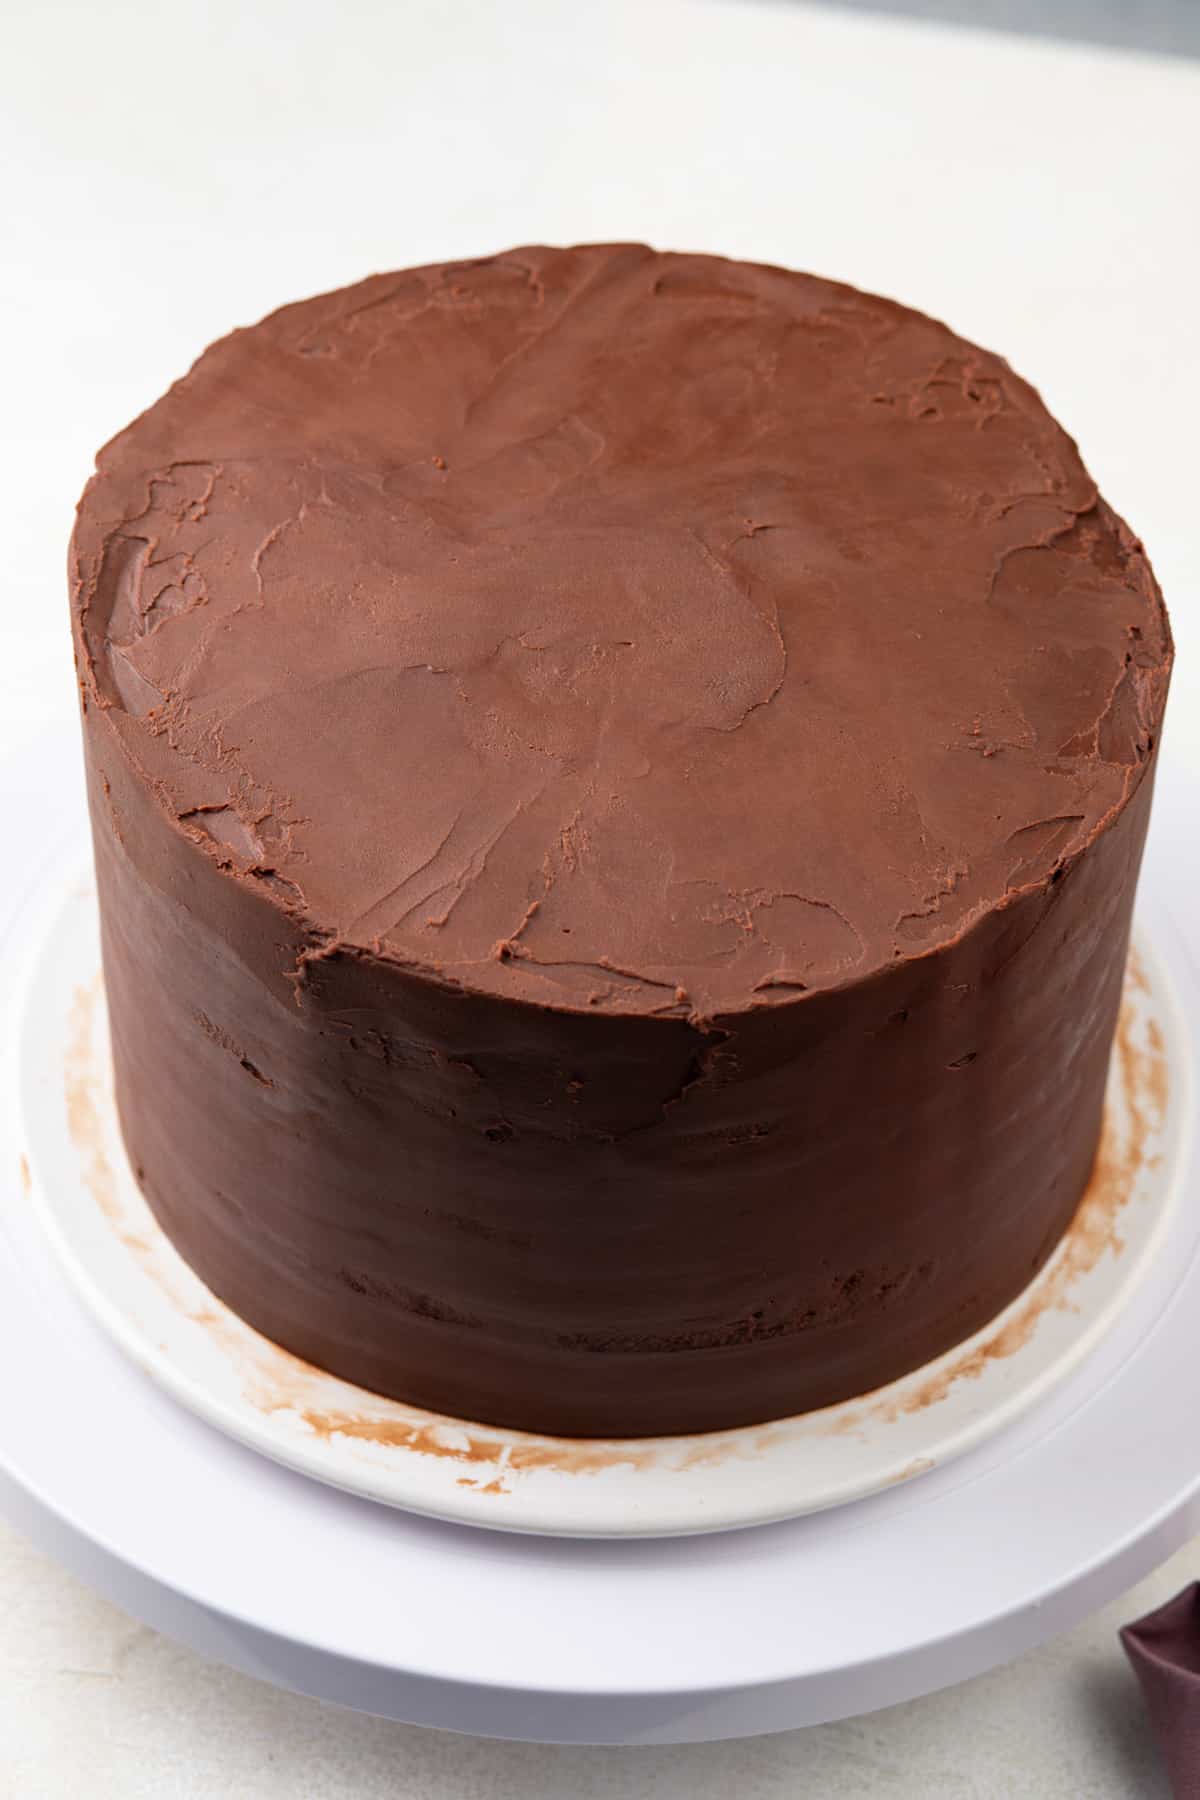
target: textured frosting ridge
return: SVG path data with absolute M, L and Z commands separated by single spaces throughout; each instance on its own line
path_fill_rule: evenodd
M 237 881 L 266 890 L 305 934 L 304 959 L 360 947 L 459 987 L 554 1007 L 711 1020 L 838 986 L 934 949 L 1069 865 L 1127 802 L 1149 764 L 1165 696 L 1171 639 L 1142 547 L 1099 496 L 1071 441 L 1007 364 L 918 313 L 836 284 L 767 267 L 621 245 L 520 251 L 384 276 L 285 309 L 213 346 L 168 394 L 106 448 L 82 503 L 74 553 L 86 697 L 105 710 L 166 814 Z

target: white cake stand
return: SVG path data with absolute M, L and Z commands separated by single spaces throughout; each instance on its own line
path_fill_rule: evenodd
M 128 1610 L 210 1655 L 298 1691 L 408 1721 L 502 1736 L 566 1742 L 674 1742 L 768 1731 L 868 1711 L 974 1674 L 1065 1628 L 1166 1557 L 1199 1522 L 1200 1456 L 1193 1427 L 1200 1408 L 1200 1225 L 1191 1166 L 1148 1269 L 1098 1344 L 1044 1399 L 953 1463 L 875 1496 L 781 1525 L 666 1540 L 587 1541 L 474 1530 L 382 1507 L 279 1466 L 210 1427 L 154 1386 L 93 1321 L 64 1277 L 26 1193 L 15 1110 L 0 1137 L 0 1181 L 17 1201 L 0 1207 L 0 1351 L 7 1374 L 0 1437 L 0 1505 L 40 1543 Z M 1200 1005 L 1195 956 L 1200 930 L 1174 898 L 1197 889 L 1189 777 L 1163 772 L 1140 918 L 1182 1004 L 1194 1059 Z M 4 930 L 0 980 L 10 996 L 31 959 L 62 869 L 79 861 L 82 821 L 68 806 L 51 822 L 58 845 L 48 866 L 29 870 L 27 890 Z M 3 1093 L 16 1094 L 11 1015 Z M 77 762 L 64 753 L 63 791 L 72 791 Z M 22 830 L 10 807 L 10 844 Z

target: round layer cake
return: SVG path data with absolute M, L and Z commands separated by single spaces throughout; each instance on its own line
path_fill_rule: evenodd
M 700 1432 L 814 1409 L 889 1381 L 971 1334 L 1027 1285 L 1071 1221 L 1094 1159 L 1171 653 L 1164 607 L 1140 544 L 1100 498 L 1070 439 L 1005 362 L 914 311 L 827 281 L 764 266 L 622 245 L 544 248 L 381 276 L 289 308 L 225 339 L 100 455 L 73 541 L 74 613 L 119 1107 L 131 1161 L 162 1227 L 213 1291 L 274 1341 L 355 1383 L 457 1416 L 575 1436 Z

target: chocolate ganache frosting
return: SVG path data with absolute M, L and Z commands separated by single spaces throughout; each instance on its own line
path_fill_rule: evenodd
M 620 245 L 542 248 L 383 276 L 285 309 L 225 339 L 101 454 L 73 539 L 74 614 L 118 1099 L 129 1154 L 157 1218 L 210 1288 L 273 1340 L 354 1382 L 456 1415 L 578 1436 L 706 1430 L 821 1406 L 896 1377 L 971 1333 L 1019 1293 L 1068 1226 L 1093 1161 L 1171 655 L 1166 613 L 1141 545 L 1099 496 L 1071 440 L 1005 362 L 914 311 L 831 282 L 768 267 Z

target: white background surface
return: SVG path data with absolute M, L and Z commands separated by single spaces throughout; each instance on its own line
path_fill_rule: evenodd
M 1200 67 L 748 1 L 590 0 L 370 4 L 32 5 L 5 12 L 0 65 L 0 510 L 0 756 L 21 755 L 41 729 L 74 729 L 61 567 L 71 507 L 98 444 L 159 392 L 209 339 L 282 301 L 380 268 L 546 240 L 630 237 L 793 263 L 895 293 L 1008 354 L 1070 427 L 1108 495 L 1146 538 L 1173 609 L 1180 654 L 1166 754 L 1200 758 L 1200 527 L 1198 523 Z M 1200 1553 L 1178 1560 L 1125 1605 L 1005 1671 L 889 1714 L 778 1739 L 673 1751 L 571 1751 L 463 1741 L 342 1715 L 211 1668 L 129 1623 L 7 1535 L 0 1536 L 0 1796 L 383 1796 L 457 1800 L 626 1795 L 662 1800 L 724 1796 L 1152 1796 L 1158 1791 L 1134 1691 L 1113 1638 L 1113 1623 L 1200 1571 Z

